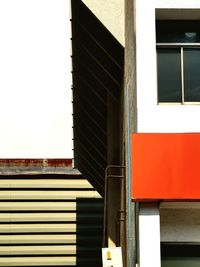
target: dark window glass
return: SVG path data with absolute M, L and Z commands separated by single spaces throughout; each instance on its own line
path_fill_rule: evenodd
M 162 245 L 161 248 L 161 255 L 162 259 L 161 266 L 164 267 L 199 267 L 200 265 L 200 246 L 198 245 Z
M 181 94 L 181 72 L 180 49 L 173 48 L 173 49 L 162 48 L 158 48 L 157 50 L 158 80 L 158 101 L 161 102 L 181 102 L 182 97 Z
M 200 265 L 200 257 L 196 258 L 190 257 L 186 258 L 180 257 L 171 257 L 173 258 L 168 257 L 170 258 L 166 258 L 162 260 L 162 262 L 161 267 L 199 267 Z
M 189 49 L 184 49 L 184 85 L 185 93 L 184 101 L 194 102 L 200 102 L 200 49 L 191 49 L 187 48 Z
M 196 43 L 200 42 L 200 21 L 196 21 L 172 20 L 165 21 L 160 20 L 156 21 L 156 41 L 159 43 Z

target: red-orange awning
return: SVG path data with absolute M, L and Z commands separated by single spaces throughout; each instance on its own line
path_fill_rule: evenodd
M 200 199 L 200 133 L 133 133 L 131 136 L 131 163 L 132 185 L 132 200 L 158 200 L 163 199 L 178 200 L 189 199 L 187 200 Z

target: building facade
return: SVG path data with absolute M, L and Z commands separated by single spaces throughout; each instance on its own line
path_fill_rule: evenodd
M 198 266 L 199 262 L 199 229 L 199 199 L 200 195 L 199 186 L 198 156 L 199 152 L 200 128 L 197 122 L 200 110 L 199 105 L 199 11 L 200 5 L 199 1 L 154 1 L 136 0 L 134 5 L 135 13 L 132 24 L 130 22 L 130 14 L 127 23 L 128 27 L 132 26 L 133 30 L 127 29 L 127 33 L 135 38 L 132 44 L 134 50 L 132 58 L 135 64 L 131 79 L 130 68 L 126 72 L 126 85 L 133 89 L 127 87 L 129 96 L 135 92 L 135 100 L 130 100 L 132 104 L 130 109 L 133 119 L 130 123 L 131 144 L 131 192 L 135 210 L 135 235 L 136 240 L 135 245 L 136 257 L 135 262 L 141 266 Z M 129 46 L 132 41 L 126 37 Z
M 57 266 L 101 266 L 100 246 L 122 246 L 124 266 L 156 267 L 199 266 L 200 223 L 199 219 L 200 211 L 199 166 L 198 157 L 200 149 L 199 141 L 200 89 L 199 53 L 200 39 L 200 4 L 198 0 L 119 0 L 111 1 L 75 0 L 71 1 L 39 0 L 2 0 L 0 4 L 0 31 L 1 35 L 0 50 L 1 57 L 0 64 L 1 71 L 0 86 L 1 103 L 0 160 L 0 265 L 5 266 Z M 103 218 L 103 197 L 104 201 L 104 221 Z

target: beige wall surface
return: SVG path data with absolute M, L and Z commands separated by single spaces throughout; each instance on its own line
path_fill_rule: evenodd
M 113 35 L 124 47 L 124 0 L 82 0 L 87 6 L 94 14 L 104 25 Z

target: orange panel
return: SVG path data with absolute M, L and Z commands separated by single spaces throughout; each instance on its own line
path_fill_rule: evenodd
M 132 183 L 132 198 L 136 200 L 150 200 L 169 199 L 173 200 L 184 199 L 200 199 L 200 133 L 195 133 L 160 134 L 154 133 L 133 133 L 131 136 L 131 161 Z

